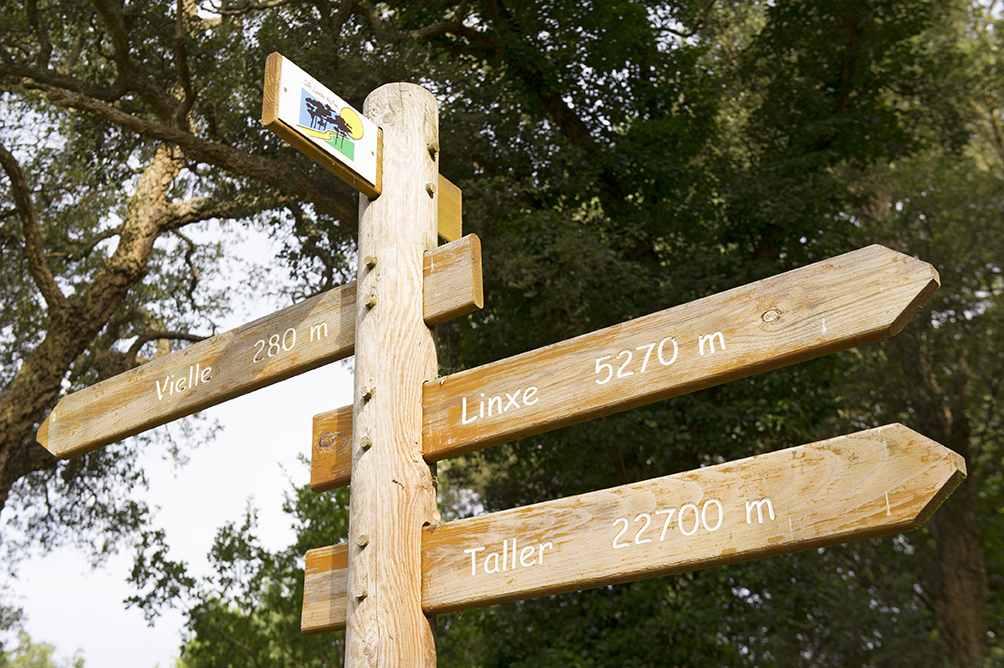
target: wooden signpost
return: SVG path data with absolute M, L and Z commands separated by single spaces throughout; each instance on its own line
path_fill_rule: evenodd
M 921 525 L 965 477 L 966 466 L 961 456 L 903 426 L 895 424 L 821 442 L 628 485 L 427 527 L 422 534 L 423 609 L 436 614 L 679 573 L 911 530 Z M 336 630 L 344 625 L 345 546 L 307 551 L 302 630 L 308 633 Z
M 897 334 L 938 286 L 938 274 L 927 263 L 874 246 L 500 361 L 439 378 L 431 326 L 483 306 L 479 241 L 461 234 L 461 191 L 438 174 L 438 110 L 432 94 L 414 85 L 393 83 L 370 93 L 362 115 L 285 58 L 273 53 L 266 65 L 262 121 L 269 129 L 360 190 L 358 283 L 343 286 L 63 398 L 38 430 L 38 441 L 59 457 L 71 457 L 355 353 L 354 405 L 314 417 L 312 488 L 319 491 L 352 482 L 348 543 L 307 552 L 302 629 L 309 633 L 346 628 L 346 666 L 412 667 L 435 666 L 434 626 L 427 615 L 676 573 L 908 530 L 922 524 L 966 475 L 961 457 L 899 424 L 571 498 L 440 524 L 429 462 L 675 396 Z M 455 243 L 436 249 L 437 236 Z
M 354 282 L 316 296 L 225 333 L 210 338 L 64 397 L 40 426 L 37 441 L 59 458 L 76 456 L 353 354 L 355 344 L 356 286 Z M 483 307 L 480 241 L 472 235 L 425 253 L 423 306 L 425 322 L 431 326 Z
M 873 246 L 519 355 L 427 382 L 424 393 L 423 452 L 430 462 L 741 378 L 897 334 L 939 285 L 936 271 L 926 263 L 880 246 Z M 312 489 L 321 491 L 347 484 L 350 477 L 348 437 L 351 433 L 351 411 L 346 408 L 314 416 Z

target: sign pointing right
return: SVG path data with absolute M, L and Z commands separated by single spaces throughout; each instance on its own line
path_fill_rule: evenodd
M 930 264 L 875 244 L 859 250 L 509 358 L 426 382 L 423 397 L 423 451 L 429 462 L 706 388 L 898 334 L 939 286 L 938 274 Z
M 431 462 L 731 381 L 898 334 L 939 286 L 938 274 L 930 263 L 875 245 L 538 349 L 427 382 L 423 392 L 423 454 Z M 350 476 L 351 407 L 314 416 L 312 488 L 319 491 L 347 484 Z
M 921 526 L 965 477 L 966 467 L 962 456 L 897 423 L 863 432 L 682 473 L 424 528 L 422 540 L 422 606 L 429 615 L 686 572 L 905 531 Z M 345 624 L 345 545 L 307 551 L 302 629 L 308 633 L 334 630 Z

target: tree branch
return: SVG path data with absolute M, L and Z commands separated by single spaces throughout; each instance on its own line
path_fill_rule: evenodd
M 52 46 L 47 29 L 38 13 L 37 0 L 27 0 L 25 7 L 26 13 L 31 23 L 39 44 L 39 51 L 36 58 L 36 62 L 43 67 L 47 66 L 52 54 Z
M 269 0 L 261 3 L 248 2 L 238 9 L 226 9 L 221 6 L 215 7 L 211 10 L 222 16 L 243 16 L 253 11 L 259 11 L 294 4 L 301 4 L 304 0 Z
M 176 32 L 174 42 L 175 55 L 179 77 L 184 95 L 182 102 L 175 111 L 174 125 L 181 129 L 188 129 L 188 115 L 194 105 L 195 99 L 187 57 L 187 51 L 185 45 L 185 30 L 184 26 L 185 14 L 182 0 L 176 0 Z
M 45 257 L 59 257 L 64 258 L 70 261 L 75 261 L 87 258 L 97 245 L 106 240 L 114 237 L 121 233 L 122 227 L 121 225 L 114 228 L 110 228 L 90 237 L 84 241 L 76 240 L 69 240 L 68 244 L 79 247 L 71 252 L 46 252 Z
M 0 142 L 0 162 L 11 183 L 11 192 L 21 220 L 25 246 L 25 256 L 31 276 L 46 303 L 51 314 L 56 314 L 65 307 L 66 299 L 60 290 L 45 260 L 43 244 L 37 214 L 25 176 L 15 157 Z
M 156 115 L 168 121 L 173 117 L 177 105 L 175 101 L 146 77 L 137 75 L 129 58 L 130 52 L 130 39 L 127 25 L 120 9 L 111 5 L 107 0 L 92 0 L 92 2 L 110 29 L 115 49 L 115 61 L 120 77 L 129 88 L 137 93 L 149 104 Z
M 194 293 L 200 277 L 198 270 L 192 260 L 194 254 L 197 246 L 193 240 L 175 229 L 174 234 L 184 241 L 187 247 L 184 257 L 185 262 L 189 269 L 191 275 L 186 296 L 190 302 L 195 303 Z
M 138 336 L 136 341 L 131 345 L 126 354 L 126 368 L 131 370 L 136 364 L 136 359 L 141 348 L 147 343 L 151 341 L 164 339 L 169 340 L 182 340 L 197 343 L 204 340 L 209 337 L 199 336 L 181 332 L 161 331 L 154 331 Z
M 548 74 L 550 67 L 546 57 L 530 58 L 525 50 L 509 47 L 510 42 L 522 40 L 518 22 L 501 0 L 483 0 L 482 3 L 490 20 L 498 26 L 504 37 L 497 37 L 463 25 L 460 21 L 442 22 L 409 33 L 416 38 L 435 40 L 449 50 L 451 46 L 438 39 L 445 35 L 452 35 L 466 39 L 470 43 L 488 50 L 503 61 L 526 86 L 528 92 L 535 97 L 555 122 L 564 136 L 590 156 L 597 153 L 598 146 L 587 124 L 576 114 L 550 80 Z M 600 174 L 601 183 L 612 199 L 622 199 L 623 189 L 617 178 L 607 169 Z M 452 45 L 453 50 L 457 50 L 457 45 Z
M 0 63 L 0 74 L 22 79 L 28 88 L 38 83 L 82 94 L 92 98 L 107 102 L 112 102 L 118 99 L 127 92 L 127 88 L 121 80 L 113 87 L 96 86 L 65 74 L 46 68 L 20 64 L 14 61 L 5 51 L 4 56 Z
M 289 167 L 257 155 L 250 154 L 224 144 L 207 140 L 165 124 L 143 120 L 122 111 L 111 105 L 75 92 L 63 90 L 50 86 L 38 86 L 54 104 L 84 111 L 145 137 L 174 144 L 182 148 L 188 158 L 226 169 L 234 173 L 260 181 L 282 193 L 312 202 L 319 210 L 336 218 L 353 230 L 357 223 L 357 204 L 349 198 L 330 191 L 330 186 L 305 176 Z

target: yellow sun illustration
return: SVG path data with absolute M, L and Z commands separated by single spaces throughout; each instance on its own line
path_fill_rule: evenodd
M 349 128 L 349 136 L 354 140 L 358 140 L 362 138 L 363 134 L 363 125 L 357 113 L 349 107 L 344 107 L 340 112 L 341 117 Z

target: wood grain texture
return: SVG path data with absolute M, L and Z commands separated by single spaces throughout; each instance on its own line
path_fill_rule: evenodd
M 461 189 L 439 174 L 438 187 L 439 192 L 438 223 L 438 235 L 447 242 L 462 238 L 462 193 Z
M 318 493 L 349 485 L 351 474 L 352 436 L 353 419 L 353 405 L 314 415 L 312 422 L 311 473 L 311 490 Z
M 425 387 L 424 453 L 429 463 L 469 451 L 682 394 L 815 357 L 898 333 L 938 286 L 937 272 L 927 263 L 875 246 L 524 354 L 438 379 Z M 337 440 L 328 448 L 313 454 L 325 460 L 312 468 L 311 486 L 317 492 L 349 484 L 350 469 L 345 463 L 351 446 L 344 440 Z M 330 432 L 317 429 L 331 421 L 346 425 L 338 415 L 344 408 L 320 414 L 315 418 L 314 443 Z M 705 338 L 703 356 L 700 339 L 721 331 L 721 337 Z
M 431 472 L 421 454 L 422 384 L 437 374 L 435 344 L 423 316 L 423 250 L 436 247 L 437 239 L 438 112 L 434 97 L 426 90 L 410 84 L 388 84 L 368 95 L 363 112 L 383 129 L 385 146 L 383 161 L 384 192 L 375 201 L 362 198 L 360 206 L 358 284 L 361 297 L 357 300 L 352 463 L 353 479 L 349 512 L 345 666 L 378 666 L 383 668 L 436 666 L 434 631 L 421 606 L 421 528 L 436 519 L 435 496 Z
M 429 462 L 690 392 L 884 338 L 897 333 L 939 286 L 937 271 L 927 263 L 876 245 L 510 358 L 440 378 L 425 386 L 423 446 Z
M 430 326 L 461 316 L 484 307 L 480 239 L 475 235 L 469 235 L 425 254 L 424 265 L 424 282 L 425 323 Z M 352 405 L 314 416 L 312 430 L 311 487 L 316 493 L 348 485 L 351 471 Z
M 624 486 L 428 527 L 422 533 L 423 606 L 432 614 L 633 581 L 799 551 L 910 530 L 921 525 L 965 477 L 965 462 L 959 455 L 901 425 L 895 424 L 842 437 Z M 333 566 L 325 579 L 322 571 L 343 546 L 307 552 L 315 580 L 305 590 L 303 627 L 307 632 L 338 629 L 345 620 L 338 617 L 338 580 L 344 580 L 345 572 Z
M 36 440 L 55 455 L 64 458 L 76 456 L 350 355 L 354 349 L 356 286 L 353 282 L 206 340 L 64 397 L 41 425 Z M 471 236 L 426 252 L 424 262 L 423 312 L 429 325 L 434 325 L 483 306 L 480 241 Z M 167 381 L 185 378 L 184 389 L 179 392 Z M 200 379 L 206 369 L 211 369 L 205 383 Z M 196 385 L 196 368 L 200 377 Z
M 433 252 L 426 252 L 424 258 L 424 275 L 426 279 L 423 285 L 425 322 L 431 326 L 455 319 L 484 307 L 481 241 L 476 235 L 471 234 L 439 247 Z

